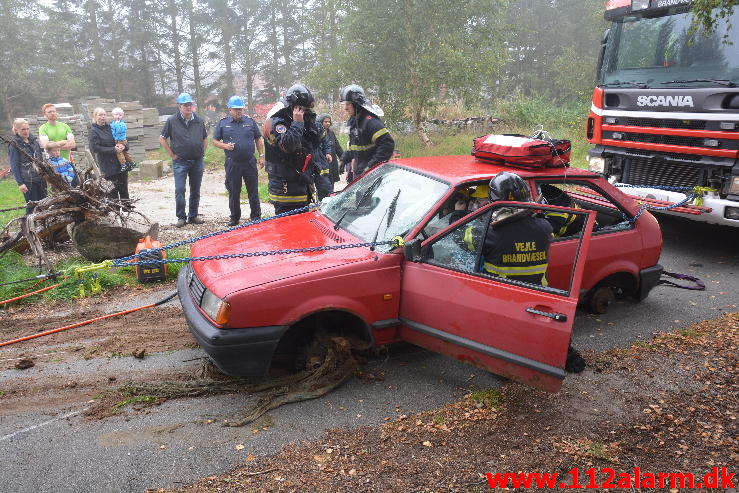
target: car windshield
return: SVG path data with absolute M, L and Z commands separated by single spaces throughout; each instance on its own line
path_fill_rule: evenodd
M 739 57 L 736 52 L 739 39 L 739 8 L 734 8 L 732 15 L 717 21 L 715 32 L 706 37 L 700 30 L 694 34 L 689 33 L 692 18 L 690 12 L 681 12 L 659 17 L 628 16 L 614 23 L 609 34 L 601 74 L 601 84 L 637 84 L 653 88 L 663 88 L 712 86 L 731 81 L 739 85 Z M 715 84 L 706 79 L 720 81 Z
M 449 189 L 449 184 L 393 164 L 387 164 L 363 177 L 350 187 L 332 197 L 321 206 L 321 212 L 341 228 L 366 242 L 388 240 L 398 235 L 405 236 L 437 203 Z M 377 248 L 382 251 L 388 251 L 390 246 Z

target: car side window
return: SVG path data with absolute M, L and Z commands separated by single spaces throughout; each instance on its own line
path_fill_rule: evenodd
M 479 253 L 481 246 L 481 240 L 490 221 L 491 214 L 489 212 L 476 217 L 472 220 L 459 224 L 442 237 L 430 244 L 427 259 L 428 263 L 442 267 L 470 273 L 479 272 Z
M 538 197 L 543 198 L 542 202 L 553 205 L 596 211 L 596 223 L 594 229 L 594 234 L 598 234 L 631 229 L 633 226 L 628 217 L 615 201 L 588 183 L 572 183 L 550 182 L 537 182 Z M 572 214 L 552 212 L 546 215 L 553 228 L 553 234 L 555 241 L 562 239 L 568 239 L 579 233 L 582 226 L 581 222 Z

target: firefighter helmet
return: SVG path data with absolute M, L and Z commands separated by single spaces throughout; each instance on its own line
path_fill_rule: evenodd
M 489 197 L 491 201 L 515 201 L 526 202 L 531 201 L 531 193 L 528 184 L 517 174 L 505 171 L 499 173 L 492 178 L 489 184 Z
M 350 84 L 341 89 L 340 98 L 340 102 L 351 102 L 357 110 L 361 107 L 362 108 L 371 114 L 377 117 L 384 117 L 384 111 L 378 105 L 370 103 L 363 88 L 356 84 Z
M 311 108 L 314 104 L 314 97 L 309 89 L 304 84 L 295 84 L 287 90 L 283 98 L 285 106 L 301 106 L 305 108 Z
M 340 100 L 342 102 L 351 102 L 361 106 L 365 105 L 369 101 L 362 87 L 356 84 L 350 84 L 341 89 Z
M 477 186 L 473 192 L 471 193 L 470 197 L 475 199 L 480 198 L 488 198 L 489 196 L 489 188 L 487 184 L 482 184 Z

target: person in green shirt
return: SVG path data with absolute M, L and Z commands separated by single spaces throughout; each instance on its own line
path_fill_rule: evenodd
M 61 150 L 61 156 L 70 161 L 69 150 L 74 148 L 76 145 L 73 133 L 69 125 L 63 122 L 59 122 L 56 107 L 52 104 L 44 104 L 42 110 L 48 121 L 39 127 L 39 140 L 41 147 L 47 150 L 58 148 Z

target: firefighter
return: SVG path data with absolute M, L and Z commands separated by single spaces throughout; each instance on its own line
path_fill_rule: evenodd
M 553 235 L 557 238 L 569 236 L 579 233 L 584 225 L 584 217 L 580 215 L 565 212 L 553 211 L 547 211 L 545 217 L 550 223 L 553 229 Z M 579 208 L 575 201 L 563 190 L 555 186 L 548 184 L 541 184 L 540 191 L 545 203 L 558 206 L 573 208 Z
M 483 246 L 483 271 L 496 276 L 547 286 L 546 271 L 548 263 L 548 250 L 552 234 L 552 227 L 546 219 L 532 215 L 525 210 L 520 213 L 502 212 L 510 216 L 496 215 L 495 221 L 488 229 Z M 525 202 L 531 201 L 531 194 L 528 185 L 519 175 L 509 172 L 501 172 L 491 179 L 489 186 L 489 198 L 491 202 L 503 200 Z
M 350 127 L 349 136 L 349 156 L 353 165 L 353 172 L 355 178 L 380 163 L 387 161 L 392 157 L 395 145 L 394 140 L 380 118 L 383 114 L 382 110 L 375 105 L 370 104 L 363 89 L 354 83 L 341 89 L 341 100 L 344 104 L 345 109 L 349 115 L 348 123 Z
M 288 89 L 283 97 L 268 113 L 262 131 L 265 141 L 266 170 L 268 174 L 268 191 L 270 200 L 274 205 L 277 214 L 303 207 L 309 204 L 312 198 L 312 168 L 316 166 L 315 155 L 319 152 L 320 135 L 316 122 L 316 115 L 311 109 L 314 104 L 314 98 L 310 90 L 302 84 L 295 84 Z

